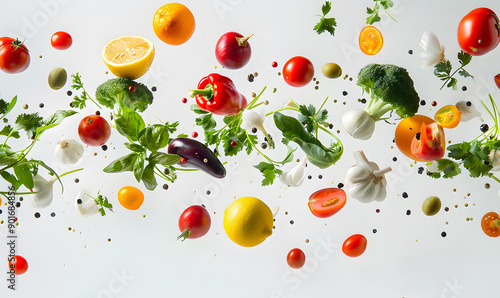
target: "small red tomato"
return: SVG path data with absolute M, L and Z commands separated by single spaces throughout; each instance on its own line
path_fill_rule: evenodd
M 463 51 L 473 56 L 477 56 L 485 54 L 496 48 L 500 41 L 500 27 L 499 20 L 495 13 L 490 9 L 482 7 L 473 10 L 466 15 L 460 22 L 458 26 L 458 42 Z
M 90 115 L 81 119 L 78 129 L 78 133 L 81 139 L 86 145 L 93 146 L 100 146 L 106 143 L 109 139 L 111 134 L 111 130 L 110 126 L 106 120 L 102 117 L 98 115 Z
M 179 228 L 182 233 L 177 237 L 177 240 L 181 239 L 183 241 L 188 238 L 191 239 L 195 239 L 203 236 L 209 231 L 211 224 L 211 219 L 209 213 L 204 206 L 197 205 L 193 205 L 184 210 L 180 217 L 178 222 Z
M 312 62 L 308 59 L 299 55 L 288 60 L 285 64 L 283 68 L 283 76 L 286 83 L 294 87 L 301 87 L 306 85 L 311 82 L 314 76 L 314 68 Z
M 303 267 L 305 263 L 306 259 L 306 257 L 304 253 L 301 249 L 297 248 L 293 248 L 287 255 L 287 262 L 290 267 L 294 269 L 299 269 Z
M 498 74 L 494 77 L 494 78 L 496 86 L 500 89 L 500 73 Z
M 442 127 L 435 122 L 428 125 L 422 122 L 421 131 L 416 134 L 412 141 L 411 146 L 411 153 L 417 157 L 424 161 L 431 161 L 439 159 L 443 157 L 445 152 L 445 142 L 444 131 Z
M 56 49 L 61 50 L 65 50 L 69 48 L 72 44 L 72 39 L 71 35 L 66 32 L 62 31 L 57 31 L 59 32 L 54 33 L 51 38 L 51 45 Z
M 329 217 L 333 215 L 342 209 L 346 203 L 346 195 L 345 191 L 339 188 L 327 188 L 316 191 L 312 194 L 309 199 L 308 205 L 313 215 L 321 218 L 325 218 Z
M 344 254 L 350 257 L 357 257 L 363 254 L 366 249 L 367 244 L 367 240 L 366 237 L 360 234 L 354 234 L 346 239 L 343 244 L 342 246 L 342 250 Z
M 491 237 L 496 237 L 500 236 L 500 217 L 497 213 L 493 212 L 489 212 L 484 215 L 481 221 L 481 227 L 485 234 Z
M 26 46 L 20 40 L 7 37 L 0 37 L 0 69 L 5 72 L 13 74 L 22 72 L 27 69 L 30 63 L 30 55 Z
M 20 275 L 25 273 L 28 269 L 28 264 L 25 258 L 21 256 L 17 255 L 16 255 L 9 260 L 9 273 L 13 273 L 16 275 Z

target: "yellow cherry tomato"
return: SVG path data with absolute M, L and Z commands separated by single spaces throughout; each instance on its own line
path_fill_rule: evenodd
M 455 128 L 460 122 L 461 118 L 461 114 L 458 108 L 454 105 L 446 105 L 437 111 L 434 118 L 437 124 L 445 128 Z
M 405 155 L 413 160 L 418 161 L 424 161 L 414 155 L 411 151 L 411 144 L 413 139 L 418 132 L 420 132 L 423 122 L 427 125 L 434 122 L 434 120 L 426 116 L 422 115 L 416 115 L 411 117 L 405 118 L 401 120 L 396 128 L 395 133 L 395 142 L 399 150 Z
M 121 188 L 118 192 L 118 200 L 121 205 L 125 208 L 131 210 L 137 210 L 142 204 L 144 200 L 144 195 L 142 191 L 132 186 L 126 186 Z
M 383 37 L 380 31 L 376 27 L 372 26 L 365 26 L 361 31 L 359 37 L 359 45 L 362 52 L 368 55 L 374 55 L 378 53 L 382 49 L 383 41 Z

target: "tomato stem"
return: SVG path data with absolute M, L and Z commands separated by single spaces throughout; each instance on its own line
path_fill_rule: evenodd
M 177 237 L 177 240 L 179 240 L 183 241 L 189 237 L 191 231 L 189 231 L 191 230 L 187 228 L 183 230 L 181 234 Z

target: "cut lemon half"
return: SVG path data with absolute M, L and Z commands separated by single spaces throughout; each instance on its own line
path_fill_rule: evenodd
M 138 78 L 145 74 L 151 66 L 154 56 L 154 46 L 152 42 L 140 36 L 127 35 L 127 36 L 118 37 L 108 42 L 102 49 L 102 57 L 106 65 L 111 72 L 118 77 L 128 78 L 133 80 Z

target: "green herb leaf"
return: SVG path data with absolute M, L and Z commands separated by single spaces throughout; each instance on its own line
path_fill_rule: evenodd
M 15 174 L 18 180 L 28 189 L 33 189 L 34 185 L 33 177 L 31 172 L 30 169 L 27 164 L 18 164 L 13 167 L 14 171 Z
M 106 215 L 105 208 L 114 213 L 112 204 L 109 202 L 108 198 L 100 194 L 100 190 L 97 194 L 97 197 L 93 197 L 87 194 L 86 195 L 92 198 L 97 206 L 98 206 L 98 210 L 101 216 L 105 216 Z
M 195 118 L 195 121 L 196 125 L 200 126 L 205 130 L 203 131 L 207 131 L 215 129 L 216 125 L 216 122 L 213 116 L 213 114 L 209 113 L 208 114 L 204 114 L 199 116 L 200 117 Z
M 324 5 L 322 7 L 322 11 L 323 15 L 325 15 L 329 13 L 331 9 L 331 3 L 330 1 L 326 1 Z
M 376 3 L 373 9 L 367 7 L 367 14 L 369 15 L 366 20 L 367 25 L 371 25 L 375 23 L 375 22 L 379 22 L 381 19 L 379 15 L 379 7 L 378 3 Z
M 38 127 L 36 130 L 36 135 L 41 135 L 41 133 L 48 129 L 49 129 L 58 125 L 67 117 L 71 116 L 77 113 L 77 112 L 70 110 L 58 110 L 53 114 L 42 121 L 42 126 Z
M 462 67 L 463 67 L 467 65 L 471 62 L 472 57 L 471 55 L 467 53 L 462 50 L 457 55 L 457 57 L 459 61 L 460 62 Z
M 322 7 L 322 15 L 320 15 L 321 18 L 319 22 L 314 26 L 313 30 L 317 32 L 317 34 L 320 34 L 326 31 L 332 35 L 333 37 L 335 32 L 335 28 L 337 25 L 335 18 L 326 18 L 326 14 L 330 13 L 331 7 L 331 3 L 330 1 L 326 1 L 324 5 Z
M 17 96 L 15 96 L 11 101 L 11 102 L 7 104 L 3 99 L 0 99 L 0 115 L 1 115 L 0 119 L 4 118 L 14 107 L 17 102 Z
M 125 147 L 134 152 L 145 152 L 146 150 L 147 149 L 142 146 L 137 144 L 131 143 L 133 144 L 125 142 L 124 145 Z
M 180 161 L 181 157 L 179 155 L 175 154 L 169 154 L 161 152 L 154 152 L 150 154 L 149 159 L 150 163 L 159 164 L 166 167 L 172 165 L 176 164 Z
M 154 174 L 154 166 L 156 166 L 152 163 L 149 163 L 145 168 L 142 174 L 142 179 L 143 183 L 148 190 L 153 190 L 157 187 L 157 183 L 156 178 Z
M 22 185 L 21 181 L 18 180 L 15 176 L 4 170 L 5 171 L 0 171 L 0 175 L 8 182 L 13 185 L 15 189 L 17 189 Z
M 159 124 L 155 124 L 144 128 L 139 134 L 138 140 L 141 145 L 145 147 L 150 151 L 155 152 L 162 148 L 166 147 L 169 143 L 170 139 L 169 138 L 169 130 L 167 126 Z
M 117 131 L 122 135 L 128 138 L 133 141 L 137 141 L 139 137 L 140 132 L 145 128 L 145 123 L 139 113 L 135 111 L 130 108 L 119 103 L 115 103 L 113 111 L 114 121 Z
M 135 163 L 133 167 L 134 176 L 138 182 L 140 182 L 143 175 L 144 170 L 144 166 L 146 158 L 146 153 L 144 152 L 140 153 L 138 153 L 136 160 L 135 158 Z
M 442 172 L 443 172 L 443 177 L 446 178 L 451 178 L 460 174 L 461 172 L 460 167 L 459 169 L 459 164 L 451 160 L 447 159 L 439 159 L 438 161 L 437 159 L 438 170 Z
M 275 179 L 275 178 L 280 176 L 283 172 L 282 170 L 276 168 L 274 164 L 263 162 L 258 163 L 260 164 L 253 166 L 256 168 L 263 174 L 264 178 L 261 183 L 262 186 L 272 185 Z
M 18 116 L 15 121 L 16 126 L 16 130 L 19 129 L 24 129 L 27 134 L 28 138 L 33 139 L 34 139 L 36 132 L 37 128 L 41 126 L 42 126 L 42 120 L 44 119 L 37 114 L 39 113 L 25 114 L 24 113 L 19 115 Z
M 104 172 L 109 173 L 121 172 L 128 171 L 132 171 L 134 170 L 134 166 L 138 157 L 140 153 L 138 152 L 132 152 L 115 160 L 103 169 Z
M 19 132 L 14 130 L 14 129 L 12 126 L 8 125 L 5 126 L 4 126 L 0 132 L 0 135 L 14 137 L 12 138 L 19 139 L 20 137 Z

